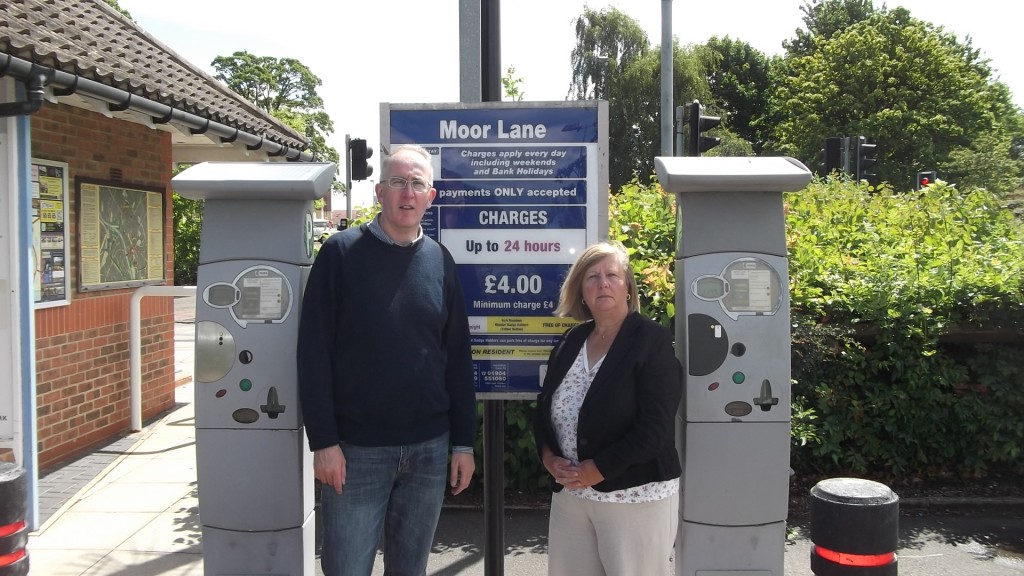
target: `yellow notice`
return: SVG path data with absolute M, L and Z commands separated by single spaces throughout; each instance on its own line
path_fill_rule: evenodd
M 570 318 L 548 317 L 487 317 L 487 324 L 484 332 L 491 334 L 561 334 L 579 322 Z
M 479 360 L 547 360 L 550 354 L 551 347 L 526 346 L 472 346 L 472 352 L 473 358 Z

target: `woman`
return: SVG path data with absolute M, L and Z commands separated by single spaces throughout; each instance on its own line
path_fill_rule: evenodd
M 553 482 L 549 530 L 549 575 L 634 575 L 669 574 L 678 523 L 680 461 L 674 445 L 674 422 L 682 391 L 682 369 L 673 349 L 670 331 L 638 314 L 637 286 L 622 245 L 600 243 L 589 247 L 576 261 L 562 287 L 556 315 L 571 317 L 584 322 L 567 331 L 551 353 L 542 392 L 538 397 L 535 436 L 541 459 Z

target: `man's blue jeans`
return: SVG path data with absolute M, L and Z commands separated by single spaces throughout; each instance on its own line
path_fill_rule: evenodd
M 324 537 L 321 550 L 321 568 L 326 576 L 367 576 L 371 574 L 381 531 L 386 576 L 424 576 L 443 500 L 448 468 L 448 433 L 420 444 L 388 447 L 363 447 L 342 443 L 341 447 L 346 460 L 347 480 L 340 496 L 329 486 L 323 486 L 321 496 L 324 519 Z

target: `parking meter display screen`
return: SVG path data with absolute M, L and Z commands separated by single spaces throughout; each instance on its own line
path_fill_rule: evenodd
M 278 320 L 282 319 L 288 307 L 289 292 L 286 286 L 287 279 L 267 269 L 260 269 L 249 272 L 236 283 L 239 287 L 241 296 L 239 302 L 233 308 L 234 316 L 240 320 Z
M 770 314 L 775 312 L 780 304 L 781 286 L 778 274 L 766 262 L 756 259 L 743 259 L 734 262 L 729 265 L 723 275 L 727 279 L 729 287 L 728 293 L 722 301 L 723 308 L 731 312 L 762 313 Z

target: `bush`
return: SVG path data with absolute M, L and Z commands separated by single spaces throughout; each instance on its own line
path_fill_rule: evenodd
M 638 282 L 640 313 L 672 329 L 675 312 L 675 282 L 674 273 L 676 226 L 676 207 L 675 196 L 664 191 L 652 176 L 648 185 L 643 185 L 635 178 L 609 199 L 609 239 L 621 242 L 627 250 L 633 270 Z
M 173 197 L 173 211 L 174 233 L 173 241 L 174 259 L 174 284 L 180 286 L 196 286 L 197 278 L 202 221 L 203 205 L 202 200 L 192 200 L 184 198 L 174 192 Z
M 794 403 L 815 410 L 815 441 L 794 449 L 793 462 L 797 470 L 847 474 L 872 474 L 891 477 L 981 476 L 994 469 L 1024 472 L 1019 446 L 1024 445 L 1024 424 L 1017 415 L 1024 406 L 1021 348 L 1011 343 L 985 343 L 997 336 L 1015 339 L 1024 320 L 1024 237 L 1020 226 L 992 195 L 981 189 L 964 193 L 940 183 L 916 193 L 900 194 L 845 182 L 815 182 L 802 192 L 787 196 L 792 318 L 794 323 Z

